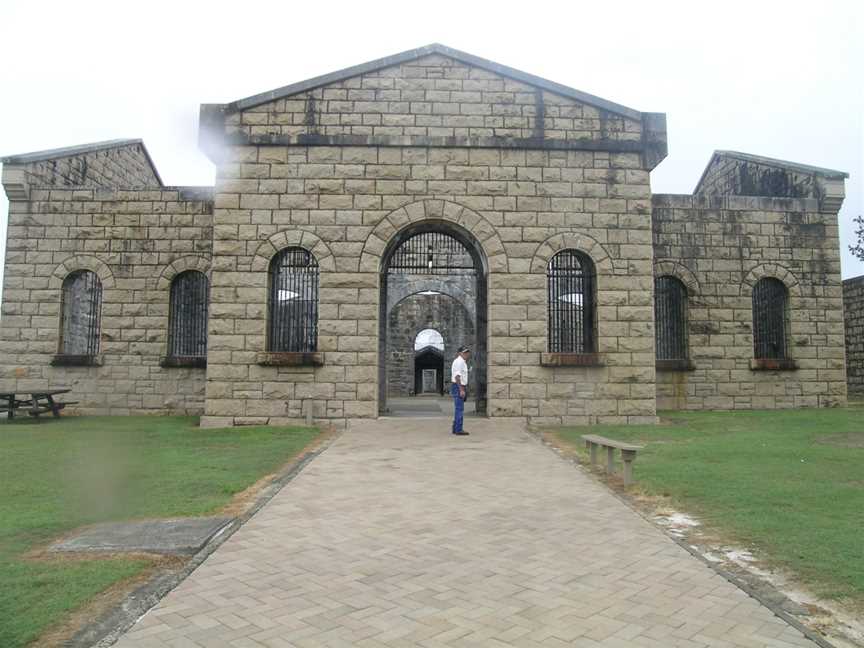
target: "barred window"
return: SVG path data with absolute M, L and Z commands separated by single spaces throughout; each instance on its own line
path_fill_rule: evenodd
M 95 356 L 99 350 L 101 304 L 102 298 L 102 288 L 100 280 L 94 272 L 87 270 L 79 270 L 68 275 L 63 282 L 61 292 L 61 328 L 60 353 L 66 355 Z
M 665 275 L 654 279 L 656 360 L 686 360 L 688 356 L 687 325 L 688 298 L 686 286 L 676 277 Z
M 548 337 L 549 351 L 555 353 L 591 353 L 595 351 L 594 328 L 595 313 L 594 290 L 595 275 L 593 263 L 588 256 L 576 250 L 568 249 L 558 253 L 549 262 L 547 269 L 548 299 Z
M 317 350 L 318 300 L 319 268 L 315 257 L 305 249 L 294 247 L 282 250 L 271 261 L 269 272 L 270 283 L 268 305 L 268 352 L 311 352 Z
M 207 329 L 209 294 L 209 283 L 205 274 L 197 271 L 186 271 L 179 274 L 173 279 L 170 289 L 169 328 L 168 337 L 168 356 L 172 358 L 205 358 L 207 353 Z
M 763 278 L 758 281 L 754 287 L 752 295 L 753 329 L 754 357 L 758 359 L 786 359 L 786 329 L 788 291 L 782 282 L 774 278 Z

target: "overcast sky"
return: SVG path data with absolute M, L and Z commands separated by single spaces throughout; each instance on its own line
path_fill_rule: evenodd
M 211 2 L 0 0 L 0 156 L 116 138 L 143 138 L 166 184 L 212 185 L 215 168 L 196 148 L 199 103 L 227 102 L 380 57 L 438 42 L 578 89 L 642 111 L 667 113 L 670 156 L 651 174 L 654 193 L 691 193 L 713 149 L 730 149 L 847 171 L 846 198 L 840 216 L 843 277 L 864 274 L 864 265 L 846 251 L 854 237 L 853 216 L 862 213 L 862 148 L 864 32 L 859 0 L 682 2 L 523 1 L 349 2 Z M 6 195 L 0 197 L 0 237 L 5 248 Z

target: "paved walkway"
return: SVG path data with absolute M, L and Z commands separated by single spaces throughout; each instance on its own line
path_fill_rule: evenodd
M 453 438 L 439 419 L 385 419 L 355 427 L 319 457 L 116 644 L 121 648 L 170 647 L 443 646 L 539 646 L 696 648 L 701 646 L 779 648 L 816 645 L 690 555 L 612 496 L 604 487 L 559 458 L 515 426 L 479 419 L 472 421 L 471 437 Z
M 453 402 L 451 396 L 424 395 L 409 397 L 388 397 L 387 402 L 388 416 L 393 417 L 397 416 L 420 417 L 441 416 L 452 420 L 453 414 Z M 464 412 L 466 417 L 474 416 L 476 403 L 475 399 L 469 398 L 464 404 Z

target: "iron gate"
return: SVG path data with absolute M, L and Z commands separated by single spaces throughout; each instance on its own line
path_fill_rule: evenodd
M 476 274 L 475 264 L 469 250 L 456 238 L 442 232 L 428 231 L 416 234 L 406 239 L 394 252 L 387 265 L 387 273 L 392 274 L 422 274 L 437 275 Z

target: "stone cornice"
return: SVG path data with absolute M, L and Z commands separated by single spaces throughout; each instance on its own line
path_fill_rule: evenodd
M 202 106 L 201 129 L 199 136 L 199 145 L 215 164 L 222 160 L 222 150 L 228 146 L 353 146 L 455 148 L 498 148 L 503 149 L 600 151 L 614 153 L 638 153 L 642 155 L 644 168 L 653 169 L 666 156 L 665 125 L 665 114 L 656 126 L 665 128 L 661 131 L 656 130 L 643 134 L 642 140 L 585 139 L 569 140 L 542 138 L 466 137 L 333 135 L 305 134 L 292 136 L 280 135 L 247 135 L 238 133 L 219 136 L 223 126 L 216 115 L 205 116 Z
M 23 201 L 29 199 L 29 184 L 27 183 L 26 172 L 23 166 L 4 164 L 2 171 L 2 183 L 6 194 L 9 201 Z
M 820 202 L 820 210 L 823 212 L 837 214 L 839 211 L 845 199 L 845 183 L 843 178 L 838 179 L 830 178 L 826 178 L 821 181 L 822 194 Z

